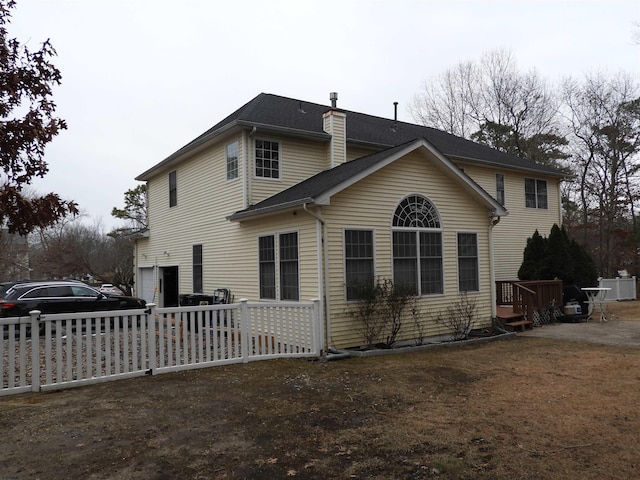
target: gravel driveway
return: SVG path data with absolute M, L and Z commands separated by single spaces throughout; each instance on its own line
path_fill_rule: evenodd
M 552 338 L 557 339 L 578 341 L 608 345 L 616 345 L 634 347 L 640 347 L 640 321 L 627 321 L 614 318 L 610 318 L 607 322 L 601 322 L 592 320 L 588 322 L 576 323 L 560 323 L 538 327 L 518 333 L 518 336 Z

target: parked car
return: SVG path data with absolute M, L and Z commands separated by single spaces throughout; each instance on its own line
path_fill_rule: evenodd
M 111 284 L 102 284 L 99 288 L 98 290 L 102 293 L 116 295 L 121 295 L 124 293 L 119 289 Z
M 80 282 L 72 281 L 28 281 L 30 282 L 15 283 L 8 288 L 0 300 L 0 317 L 10 317 L 27 316 L 31 310 L 39 310 L 44 314 L 104 311 L 145 308 L 146 304 L 144 299 L 120 295 L 105 294 Z

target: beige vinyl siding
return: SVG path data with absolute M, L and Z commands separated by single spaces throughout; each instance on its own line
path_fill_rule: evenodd
M 347 146 L 346 158 L 348 162 L 349 161 L 369 155 L 379 150 L 369 149 L 359 147 Z
M 466 164 L 461 165 L 467 174 L 491 195 L 495 198 L 496 192 L 495 173 L 503 173 L 505 182 L 505 206 L 509 212 L 508 216 L 502 217 L 499 224 L 494 228 L 495 275 L 497 280 L 512 280 L 517 279 L 517 273 L 522 261 L 527 239 L 537 230 L 542 236 L 548 236 L 553 225 L 562 225 L 559 190 L 561 181 L 555 177 L 547 177 L 508 170 L 499 170 Z M 548 209 L 526 208 L 525 203 L 525 178 L 530 178 L 546 180 Z
M 305 301 L 318 298 L 317 241 L 316 219 L 299 209 L 295 214 L 292 212 L 241 223 L 231 222 L 225 227 L 227 239 L 220 247 L 218 254 L 220 258 L 217 264 L 217 276 L 223 277 L 236 299 L 246 298 L 252 301 L 259 301 L 259 295 L 258 237 L 265 235 L 278 235 L 283 233 L 298 232 L 298 237 L 300 301 Z
M 250 152 L 251 164 L 251 190 L 250 203 L 255 204 L 285 189 L 290 187 L 327 168 L 327 159 L 328 143 L 320 143 L 281 137 L 263 137 L 258 135 L 254 138 L 279 142 L 280 154 L 280 179 L 255 177 L 255 151 Z M 255 143 L 249 142 L 252 149 Z
M 148 183 L 148 193 L 150 237 L 139 243 L 137 253 L 137 267 L 161 267 L 177 266 L 179 277 L 179 293 L 190 293 L 192 289 L 192 244 L 203 244 L 203 278 L 205 293 L 224 286 L 224 280 L 214 273 L 218 271 L 217 265 L 221 259 L 218 253 L 219 245 L 227 240 L 225 229 L 229 223 L 225 217 L 233 213 L 242 203 L 243 186 L 241 178 L 230 181 L 226 180 L 226 145 L 234 140 L 238 140 L 239 170 L 243 168 L 244 155 L 240 136 L 227 139 L 214 147 L 183 162 L 176 168 L 177 176 L 177 206 L 169 208 L 168 171 L 153 178 Z
M 330 207 L 323 207 L 323 214 L 327 224 L 330 261 L 329 271 L 330 279 L 329 305 L 331 319 L 330 346 L 339 347 L 361 345 L 364 341 L 356 323 L 345 311 L 350 305 L 345 301 L 343 228 L 365 228 L 374 230 L 375 272 L 379 277 L 392 278 L 393 271 L 392 250 L 392 218 L 397 205 L 408 194 L 420 194 L 429 199 L 439 211 L 443 233 L 444 295 L 423 296 L 420 301 L 423 322 L 427 324 L 426 335 L 433 336 L 449 333 L 430 319 L 429 313 L 445 308 L 452 303 L 459 300 L 457 262 L 457 232 L 477 232 L 479 253 L 480 293 L 469 293 L 469 297 L 478 303 L 478 327 L 490 324 L 491 310 L 491 291 L 489 267 L 488 222 L 487 212 L 466 195 L 460 193 L 459 187 L 430 164 L 423 154 L 413 153 L 373 174 L 332 198 Z M 406 319 L 400 339 L 411 339 L 417 335 L 411 319 Z

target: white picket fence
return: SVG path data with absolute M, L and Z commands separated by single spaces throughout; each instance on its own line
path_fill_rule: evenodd
M 609 279 L 599 278 L 599 288 L 610 288 L 611 290 L 607 291 L 605 297 L 605 301 L 630 300 L 636 300 L 636 277 L 631 277 L 629 278 L 619 278 Z
M 0 380 L 0 395 L 65 388 L 131 377 L 281 357 L 316 357 L 320 355 L 319 302 L 281 303 L 252 303 L 242 299 L 238 304 L 164 308 L 149 304 L 147 310 L 139 310 L 43 315 L 33 311 L 30 318 L 0 318 Z

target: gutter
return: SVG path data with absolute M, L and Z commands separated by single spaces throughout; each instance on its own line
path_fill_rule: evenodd
M 497 216 L 495 212 L 491 212 L 489 218 L 490 219 L 488 229 L 490 265 L 490 280 L 491 302 L 491 316 L 494 320 L 497 316 L 497 298 L 495 276 L 495 258 L 493 229 L 501 221 L 501 216 Z
M 136 177 L 134 178 L 139 181 L 147 181 L 150 177 L 162 172 L 166 168 L 170 167 L 174 161 L 177 163 L 181 161 L 183 156 L 196 153 L 195 150 L 203 146 L 212 140 L 238 125 L 237 120 L 230 123 L 213 132 L 203 134 L 199 137 L 176 151 L 160 162 Z
M 260 208 L 254 209 L 248 211 L 238 212 L 226 217 L 227 220 L 232 221 L 239 221 L 256 216 L 258 216 L 273 213 L 280 213 L 288 208 L 300 207 L 310 203 L 314 203 L 314 199 L 310 197 L 305 198 Z

